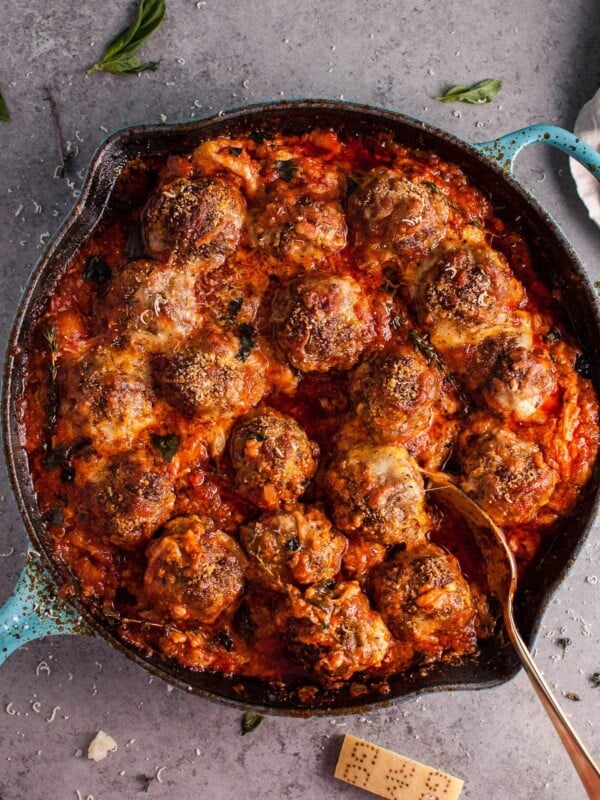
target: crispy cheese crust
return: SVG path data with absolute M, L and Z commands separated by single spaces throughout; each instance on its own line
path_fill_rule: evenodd
M 599 436 L 598 403 L 586 363 L 531 263 L 537 261 L 516 227 L 495 216 L 493 206 L 457 168 L 431 153 L 404 148 L 387 134 L 367 138 L 317 130 L 303 135 L 221 137 L 199 143 L 194 153 L 141 159 L 127 165 L 100 224 L 69 262 L 32 333 L 22 417 L 24 437 L 41 512 L 47 520 L 55 555 L 69 565 L 85 601 L 109 617 L 127 644 L 195 669 L 331 689 L 348 680 L 384 687 L 387 676 L 425 664 L 471 654 L 494 626 L 485 599 L 484 569 L 461 522 L 436 504 L 420 470 L 448 468 L 503 529 L 522 567 L 528 564 L 555 522 L 572 510 L 596 460 Z

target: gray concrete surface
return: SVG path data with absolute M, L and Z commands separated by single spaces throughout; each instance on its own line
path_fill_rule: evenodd
M 461 0 L 372 0 L 368 4 L 354 0 L 256 0 L 252 4 L 234 0 L 167 0 L 168 20 L 145 46 L 144 56 L 163 59 L 158 72 L 125 78 L 84 72 L 130 15 L 132 4 L 124 0 L 4 0 L 0 13 L 0 86 L 12 113 L 12 124 L 0 124 L 0 337 L 3 350 L 21 291 L 45 243 L 71 206 L 90 156 L 108 131 L 136 122 L 196 118 L 250 102 L 295 97 L 343 98 L 400 110 L 473 141 L 483 141 L 530 123 L 547 121 L 571 128 L 579 108 L 598 89 L 600 14 L 596 0 Z M 144 789 L 140 775 L 154 776 L 147 795 L 156 798 L 231 800 L 367 797 L 364 793 L 333 780 L 332 773 L 343 732 L 350 732 L 462 777 L 469 800 L 577 800 L 585 795 L 524 675 L 495 690 L 428 695 L 360 716 L 298 720 L 270 716 L 253 734 L 240 737 L 240 712 L 184 694 L 151 677 L 100 641 L 64 637 L 34 642 L 13 654 L 0 669 L 0 796 L 3 800 L 91 798 L 102 800 L 138 797 Z M 538 661 L 591 750 L 600 758 L 600 688 L 593 688 L 589 675 L 600 670 L 598 528 L 546 613 L 537 648 Z M 517 171 L 563 227 L 594 280 L 600 278 L 599 234 L 576 195 L 565 158 L 538 147 L 520 157 Z M 0 477 L 0 601 L 8 595 L 23 562 L 27 541 L 4 471 Z M 468 83 L 486 77 L 503 78 L 504 88 L 494 103 L 484 107 L 442 105 L 432 98 L 449 84 Z M 59 156 L 44 87 L 54 92 L 66 138 L 78 149 L 72 183 L 54 177 Z M 98 764 L 77 755 L 100 728 L 117 740 L 119 750 Z M 573 640 L 563 656 L 555 641 L 562 635 Z M 563 698 L 565 692 L 577 692 L 580 703 Z

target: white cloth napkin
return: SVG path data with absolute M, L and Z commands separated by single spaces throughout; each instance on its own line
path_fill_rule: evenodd
M 570 159 L 570 168 L 577 187 L 578 194 L 586 206 L 590 217 L 600 226 L 600 181 L 592 175 L 584 166 L 574 159 Z M 591 100 L 583 106 L 575 122 L 574 133 L 597 150 L 600 151 L 600 88 Z

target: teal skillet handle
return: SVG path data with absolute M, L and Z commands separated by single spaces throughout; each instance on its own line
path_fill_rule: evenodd
M 65 634 L 92 634 L 91 629 L 73 608 L 57 597 L 56 588 L 45 568 L 41 564 L 38 556 L 30 551 L 24 567 L 11 596 L 0 610 L 0 665 L 17 648 L 32 640 L 50 635 Z
M 540 143 L 548 144 L 558 149 L 583 164 L 596 178 L 600 180 L 600 154 L 592 147 L 572 133 L 557 126 L 544 124 L 537 124 L 520 129 L 494 140 L 472 145 L 476 149 L 512 174 L 516 156 L 525 147 L 531 144 Z

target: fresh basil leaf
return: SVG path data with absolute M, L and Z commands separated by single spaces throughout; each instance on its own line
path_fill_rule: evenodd
M 166 9 L 165 0 L 140 0 L 135 19 L 131 25 L 116 36 L 108 46 L 105 53 L 105 60 L 111 60 L 117 56 L 123 56 L 133 52 L 150 36 L 163 20 Z
M 11 119 L 7 104 L 1 92 L 0 93 L 0 121 L 4 121 L 7 122 Z
M 442 95 L 435 97 L 436 100 L 447 103 L 458 102 L 462 102 L 472 104 L 485 104 L 490 102 L 496 97 L 502 86 L 502 81 L 494 79 L 486 79 L 470 86 L 454 86 Z
M 151 434 L 151 444 L 161 455 L 164 461 L 170 463 L 173 459 L 178 450 L 179 444 L 179 437 L 173 434 L 159 435 L 161 434 Z
M 111 60 L 102 62 L 101 70 L 117 74 L 137 74 L 144 71 L 155 71 L 158 67 L 160 62 L 142 62 L 138 56 L 134 54 L 130 54 Z
M 140 0 L 134 21 L 109 43 L 101 60 L 88 69 L 88 73 L 95 71 L 106 71 L 118 74 L 136 74 L 144 71 L 157 69 L 159 62 L 142 62 L 135 52 L 144 41 L 156 30 L 163 20 L 166 12 L 166 0 Z
M 242 736 L 256 729 L 262 722 L 264 718 L 262 715 L 252 712 L 245 712 L 242 718 L 241 724 Z

